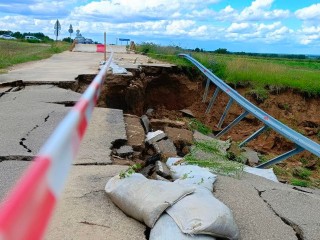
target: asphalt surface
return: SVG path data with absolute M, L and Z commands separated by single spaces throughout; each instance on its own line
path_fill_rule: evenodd
M 98 66 L 99 62 L 103 60 L 103 54 L 99 53 L 90 53 L 90 54 L 79 52 L 75 53 L 66 51 L 60 54 L 53 55 L 52 57 L 40 61 L 23 64 L 5 74 L 0 74 L 0 83 L 16 81 L 17 80 L 22 80 L 28 82 L 54 82 L 75 81 L 76 76 L 83 74 L 96 74 L 98 70 Z

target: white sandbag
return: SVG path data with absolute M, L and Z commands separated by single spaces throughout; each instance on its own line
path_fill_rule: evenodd
M 275 182 L 279 182 L 275 174 L 274 173 L 272 168 L 268 169 L 263 169 L 255 168 L 247 166 L 245 166 L 244 171 L 261 177 L 268 179 Z
M 187 195 L 192 193 L 196 190 L 193 186 L 181 185 L 176 183 L 153 180 L 146 179 L 142 174 L 135 173 L 128 177 L 122 179 L 118 176 L 111 178 L 107 183 L 105 187 L 106 192 L 113 202 L 116 205 L 125 213 L 139 221 L 144 222 L 148 227 L 152 228 L 157 220 L 164 211 L 167 208 Z
M 212 193 L 206 189 L 198 187 L 194 193 L 185 197 L 169 208 L 166 211 L 174 220 L 182 232 L 189 234 L 207 234 L 216 237 L 220 237 L 230 239 L 239 239 L 239 231 L 232 214 L 229 208 L 220 201 L 214 197 Z
M 172 166 L 171 165 L 170 170 L 172 173 L 172 178 L 178 180 L 174 181 L 181 184 L 191 184 L 201 186 L 206 188 L 211 191 L 213 191 L 213 185 L 216 180 L 217 176 L 209 171 L 208 169 L 193 165 L 184 165 L 180 166 Z
M 165 213 L 159 218 L 155 225 L 151 230 L 149 240 L 202 240 L 215 240 L 215 238 L 209 235 L 190 235 L 182 233 L 181 231 L 175 222 L 169 215 Z
M 184 158 L 176 157 L 171 157 L 167 159 L 166 164 L 169 168 L 172 166 L 177 165 L 175 164 L 180 165 L 185 165 L 184 161 L 183 164 L 179 163 L 180 164 L 177 164 L 179 161 L 183 159 Z

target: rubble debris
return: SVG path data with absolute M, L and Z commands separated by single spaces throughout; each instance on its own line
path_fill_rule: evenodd
M 258 164 L 260 159 L 259 160 L 258 153 L 251 149 L 247 147 L 245 147 L 241 149 L 245 151 L 241 154 L 247 159 L 247 163 L 249 166 L 253 166 Z
M 155 164 L 150 164 L 148 165 L 142 169 L 141 168 L 140 173 L 146 177 L 146 178 L 150 178 L 148 177 L 151 176 L 154 171 L 153 171 L 155 167 Z
M 162 181 L 170 182 L 171 181 L 155 173 L 154 174 L 154 179 Z
M 159 130 L 158 130 L 154 132 L 149 132 L 146 137 L 146 140 L 145 140 L 148 144 L 152 144 L 163 139 L 167 137 L 165 133 L 163 131 Z
M 173 142 L 176 147 L 180 150 L 182 150 L 183 147 L 192 145 L 193 139 L 193 133 L 190 131 L 186 129 L 182 129 L 169 127 L 165 127 L 164 130 L 164 131 L 167 135 Z
M 196 130 L 195 129 L 193 136 L 194 140 L 197 141 L 208 141 L 215 140 L 214 138 L 203 134 Z
M 146 115 L 149 117 L 152 117 L 154 112 L 154 109 L 151 108 L 146 111 Z
M 181 112 L 188 117 L 195 118 L 195 117 L 191 110 L 187 109 L 184 109 L 179 111 Z
M 166 165 L 166 164 L 160 161 L 157 161 L 155 165 L 155 172 L 159 175 L 164 178 L 169 179 L 171 178 L 171 173 L 169 169 Z
M 168 140 L 162 140 L 158 142 L 156 142 L 152 144 L 158 153 L 160 153 L 162 159 L 166 159 L 170 157 L 176 157 L 177 155 L 177 151 L 173 143 L 170 139 L 166 139 Z
M 144 143 L 145 137 L 145 133 L 140 121 L 139 117 L 132 115 L 130 115 L 126 114 L 125 116 L 124 114 L 124 119 L 126 127 L 127 137 L 128 139 L 127 144 L 131 146 L 136 151 L 143 151 L 143 150 L 145 147 L 145 141 Z
M 142 115 L 144 116 L 141 116 L 140 121 L 141 119 L 141 122 L 146 134 L 149 132 L 149 120 L 147 116 L 146 115 Z
M 155 164 L 157 162 L 155 161 L 161 160 L 161 155 L 159 154 L 155 154 L 157 155 L 154 155 L 150 157 L 146 160 L 146 166 L 151 164 Z
M 159 129 L 164 130 L 164 127 L 170 127 L 181 128 L 185 128 L 186 123 L 182 121 L 175 121 L 168 119 L 151 119 L 150 121 L 150 125 L 152 129 Z
M 120 157 L 126 157 L 131 156 L 134 152 L 133 148 L 131 146 L 125 145 L 126 146 L 121 146 L 120 148 L 115 150 L 115 153 Z

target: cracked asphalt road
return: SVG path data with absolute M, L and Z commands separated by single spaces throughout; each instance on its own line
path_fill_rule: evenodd
M 61 81 L 73 82 L 79 74 L 92 74 L 98 72 L 99 62 L 103 59 L 103 54 L 91 53 L 73 53 L 67 52 L 39 62 L 29 63 L 6 74 L 0 76 L 0 126 L 0 199 L 2 200 L 30 163 L 48 137 L 70 109 L 63 104 L 75 102 L 80 98 L 80 94 L 54 86 Z M 104 187 L 108 179 L 126 168 L 122 166 L 105 166 L 110 163 L 110 148 L 114 140 L 126 138 L 123 114 L 121 110 L 95 108 L 90 124 L 81 146 L 80 151 L 69 176 L 69 180 L 66 184 L 66 188 L 59 202 L 48 230 L 44 239 L 144 239 L 145 226 L 122 213 L 111 201 L 104 192 Z M 30 82 L 34 85 L 23 87 L 12 87 L 1 83 L 19 80 Z
M 234 214 L 237 223 L 240 229 L 241 239 L 272 239 L 276 240 L 287 239 L 293 239 L 316 240 L 320 239 L 320 195 L 318 190 L 306 189 L 297 190 L 292 186 L 274 182 L 247 173 L 239 180 L 223 176 L 219 176 L 215 188 L 214 195 L 230 207 Z
M 45 239 L 144 239 L 145 226 L 122 213 L 110 200 L 103 191 L 105 185 L 108 179 L 126 168 L 121 166 L 109 166 L 110 161 L 109 157 L 111 142 L 115 140 L 124 138 L 125 130 L 120 110 L 101 109 L 96 108 L 87 132 L 80 148 L 80 153 L 73 166 L 64 192 L 59 202 Z M 266 239 L 275 240 L 291 239 L 320 240 L 320 190 L 294 188 L 290 186 L 272 182 L 250 174 L 244 174 L 243 178 L 239 180 L 219 175 L 214 194 L 228 206 L 233 212 L 241 234 L 241 239 L 248 240 Z M 54 129 L 70 108 L 54 102 L 73 102 L 78 100 L 80 94 L 47 84 L 29 86 L 22 88 L 0 87 L 0 132 L 0 199 L 2 199 L 30 162 L 24 160 L 31 160 Z M 64 53 L 51 59 L 31 63 L 6 75 L 0 75 L 0 82 L 12 81 L 24 78 L 28 81 L 73 81 L 80 73 L 89 73 L 96 72 L 98 63 L 102 55 L 86 53 Z M 66 72 L 60 70 L 73 64 Z M 132 53 L 128 58 L 137 58 Z M 53 67 L 49 70 L 51 60 Z

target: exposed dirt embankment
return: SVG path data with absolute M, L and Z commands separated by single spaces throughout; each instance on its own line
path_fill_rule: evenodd
M 215 88 L 212 84 L 208 96 L 203 104 L 202 97 L 204 92 L 205 80 L 202 76 L 196 74 L 196 70 L 188 70 L 175 67 L 142 67 L 137 70 L 132 70 L 133 76 L 120 76 L 108 75 L 99 100 L 99 106 L 112 108 L 123 109 L 125 113 L 141 116 L 150 108 L 154 109 L 155 118 L 168 118 L 172 120 L 183 118 L 183 114 L 178 111 L 187 108 L 192 111 L 195 117 L 211 128 L 215 132 L 221 130 L 216 127 L 229 99 L 226 94 L 220 93 L 210 113 L 204 114 Z M 260 108 L 269 114 L 290 127 L 315 141 L 320 142 L 320 98 L 310 98 L 303 95 L 292 90 L 283 90 L 279 92 L 270 91 L 268 98 L 262 101 L 256 97 L 251 88 L 247 87 L 238 87 L 236 90 Z M 271 158 L 294 148 L 294 144 L 273 131 L 269 130 L 248 144 L 248 146 L 263 154 L 268 155 L 267 158 Z M 224 139 L 231 138 L 235 141 L 240 142 L 264 125 L 252 116 L 250 114 L 229 132 L 221 138 Z M 296 167 L 305 167 L 314 170 L 319 169 L 320 163 L 320 159 L 306 152 L 304 152 L 293 158 L 280 164 L 284 169 Z M 237 104 L 233 104 L 221 128 L 226 126 L 244 111 Z M 82 93 L 93 77 L 94 76 L 80 76 L 77 91 Z M 318 178 L 318 171 L 314 171 L 312 176 Z
M 141 69 L 133 72 L 133 76 L 108 76 L 105 87 L 102 93 L 99 104 L 106 107 L 123 109 L 127 113 L 138 115 L 142 115 L 148 108 L 156 108 L 162 106 L 169 110 L 179 110 L 187 107 L 197 100 L 200 90 L 199 82 L 202 77 L 192 78 L 185 74 L 184 70 L 174 67 L 168 67 L 164 68 L 160 67 L 142 67 Z

